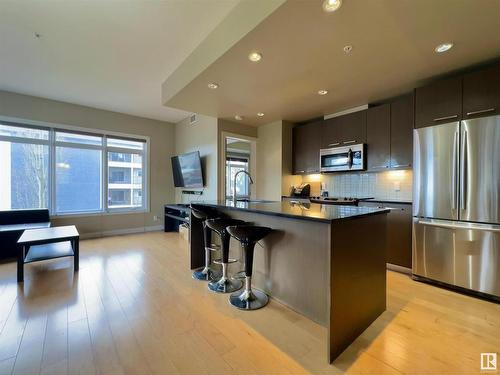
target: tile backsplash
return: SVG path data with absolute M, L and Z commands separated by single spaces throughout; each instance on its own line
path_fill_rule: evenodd
M 326 175 L 322 175 L 304 176 L 303 182 L 322 182 L 326 184 L 326 188 L 330 196 L 345 197 L 373 197 L 379 199 L 412 201 L 412 170 L 395 170 L 376 173 L 341 173 Z

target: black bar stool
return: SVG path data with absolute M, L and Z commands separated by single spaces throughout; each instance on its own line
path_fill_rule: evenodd
M 201 206 L 197 206 L 191 205 L 191 211 L 194 217 L 202 221 L 203 229 L 205 253 L 205 267 L 195 270 L 192 275 L 194 279 L 199 280 L 208 281 L 214 279 L 218 279 L 220 276 L 220 272 L 214 269 L 211 264 L 212 261 L 211 252 L 219 250 L 217 246 L 212 244 L 212 231 L 206 224 L 207 220 L 217 218 L 219 215 L 217 211 Z
M 244 291 L 231 294 L 229 301 L 236 308 L 244 310 L 255 310 L 264 307 L 268 302 L 268 296 L 263 292 L 256 289 L 252 289 L 251 284 L 251 280 L 253 268 L 253 257 L 255 245 L 257 242 L 267 236 L 272 230 L 271 228 L 258 226 L 240 226 L 231 226 L 227 228 L 227 232 L 236 239 L 241 242 L 244 251 L 245 263 L 245 287 Z
M 241 289 L 242 285 L 242 281 L 228 278 L 228 274 L 227 270 L 229 262 L 230 236 L 226 229 L 228 226 L 243 225 L 245 221 L 227 218 L 218 218 L 216 219 L 210 219 L 206 221 L 207 226 L 215 232 L 219 234 L 221 240 L 222 262 L 221 260 L 222 268 L 222 276 L 217 280 L 213 280 L 208 283 L 208 288 L 214 292 L 223 293 L 229 293 Z

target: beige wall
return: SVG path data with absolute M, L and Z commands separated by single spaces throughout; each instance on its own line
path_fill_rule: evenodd
M 174 125 L 166 122 L 153 120 L 51 100 L 35 97 L 0 91 L 0 116 L 58 124 L 147 136 L 150 137 L 149 191 L 150 201 L 150 212 L 142 213 L 103 215 L 57 218 L 53 219 L 54 225 L 76 224 L 83 235 L 102 235 L 123 232 L 130 230 L 146 230 L 163 223 L 163 205 L 174 200 L 174 194 L 170 158 L 174 151 Z M 155 215 L 159 216 L 159 222 L 152 219 Z
M 190 124 L 188 118 L 180 122 L 175 125 L 175 153 L 180 154 L 193 151 L 199 151 L 202 159 L 205 187 L 202 189 L 193 189 L 175 188 L 175 201 L 179 203 L 186 203 L 198 200 L 213 200 L 217 199 L 217 194 L 218 182 L 217 177 L 218 173 L 218 147 L 218 128 L 217 119 L 213 117 L 201 115 L 197 115 L 198 117 L 196 123 Z M 181 190 L 195 190 L 202 191 L 204 195 L 183 195 Z
M 257 168 L 258 174 L 255 179 L 257 187 L 257 197 L 260 199 L 275 200 L 281 200 L 282 180 L 282 121 L 275 122 L 258 127 L 257 163 Z

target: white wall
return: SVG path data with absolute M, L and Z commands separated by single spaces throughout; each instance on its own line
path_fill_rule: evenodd
M 149 180 L 150 212 L 77 217 L 53 218 L 54 225 L 76 224 L 81 234 L 101 235 L 119 232 L 125 232 L 130 229 L 138 230 L 162 225 L 163 217 L 163 204 L 174 201 L 174 192 L 170 158 L 174 153 L 174 125 L 170 123 L 142 118 L 48 99 L 0 91 L 0 116 L 45 122 L 56 125 L 58 124 L 105 130 L 146 136 L 150 136 L 149 165 Z M 155 222 L 154 216 L 158 216 L 160 220 Z

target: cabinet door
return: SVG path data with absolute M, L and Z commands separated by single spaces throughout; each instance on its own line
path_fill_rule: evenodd
M 412 268 L 412 205 L 392 204 L 386 204 L 386 206 L 392 208 L 388 218 L 387 227 L 388 225 L 387 248 L 387 263 L 389 263 L 409 268 Z
M 466 74 L 463 78 L 463 118 L 466 119 L 476 117 L 492 115 L 500 113 L 500 65 Z
M 292 128 L 293 144 L 292 149 L 293 171 L 294 174 L 305 174 L 307 167 L 307 130 L 306 125 L 303 125 Z
M 364 143 L 366 142 L 366 122 L 367 110 L 356 112 L 337 117 L 337 132 L 338 139 L 342 145 L 347 145 L 351 144 Z
M 408 168 L 412 166 L 413 154 L 413 138 L 414 116 L 414 94 L 410 94 L 396 100 L 391 103 L 391 130 L 390 135 L 391 155 L 390 168 Z
M 321 131 L 321 123 L 324 121 L 318 121 L 293 128 L 293 147 L 292 151 L 293 155 L 292 159 L 293 161 L 293 174 L 319 173 L 319 155 Z
M 360 202 L 360 206 L 370 207 L 389 208 L 390 212 L 387 216 L 387 255 L 386 262 L 408 268 L 412 267 L 412 204 L 392 203 Z
M 338 132 L 339 124 L 339 117 L 328 119 L 323 122 L 321 133 L 321 140 L 320 144 L 321 148 L 329 148 L 339 146 L 341 145 L 339 138 L 339 130 Z
M 462 76 L 437 81 L 427 86 L 416 89 L 415 118 L 415 127 L 418 128 L 424 127 L 461 120 L 462 110 Z
M 367 141 L 367 170 L 378 171 L 389 168 L 390 156 L 390 105 L 386 104 L 370 108 L 367 111 L 366 137 Z
M 321 146 L 321 132 L 323 125 L 324 120 L 320 120 L 309 124 L 306 126 L 308 135 L 307 136 L 308 139 L 307 144 L 307 152 L 306 173 L 320 173 L 320 168 L 319 153 Z

